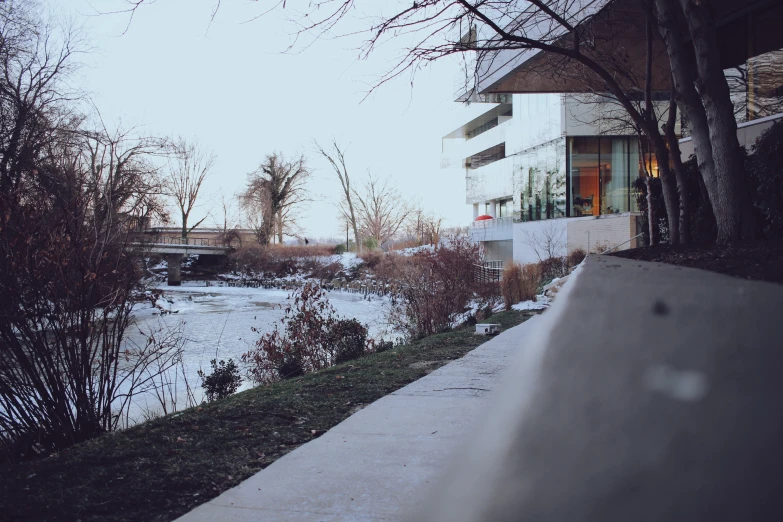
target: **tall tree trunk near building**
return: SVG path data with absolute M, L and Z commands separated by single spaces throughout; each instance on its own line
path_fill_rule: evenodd
M 648 246 L 652 246 L 658 243 L 655 234 L 656 212 L 652 197 L 652 186 L 651 182 L 652 178 L 648 173 L 645 177 L 647 208 L 648 230 L 649 237 Z
M 728 243 L 744 237 L 756 237 L 757 228 L 744 177 L 744 162 L 737 135 L 737 126 L 730 97 L 730 91 L 721 65 L 717 33 L 709 2 L 702 0 L 679 0 L 687 22 L 693 45 L 698 76 L 697 87 L 702 100 L 707 120 L 718 187 L 717 198 L 712 204 L 718 226 L 718 243 Z
M 647 7 L 646 26 L 646 54 L 644 94 L 645 98 L 644 109 L 642 113 L 642 127 L 648 137 L 653 150 L 656 155 L 664 202 L 668 223 L 668 244 L 675 245 L 679 243 L 679 225 L 678 216 L 679 200 L 677 196 L 675 183 L 670 167 L 669 151 L 658 127 L 658 120 L 652 98 L 653 35 L 655 22 L 652 3 L 648 3 Z
M 708 123 L 705 111 L 695 85 L 696 79 L 696 67 L 691 46 L 684 40 L 678 19 L 678 13 L 681 13 L 677 0 L 656 0 L 656 7 L 659 31 L 664 41 L 669 59 L 672 76 L 672 83 L 674 98 L 689 127 L 698 169 L 712 209 L 718 200 L 719 192 Z M 719 209 L 713 212 L 719 230 L 728 228 L 730 224 L 724 217 Z
M 676 183 L 670 164 L 669 151 L 663 138 L 658 132 L 657 135 L 651 135 L 650 140 L 657 159 L 662 191 L 668 223 L 668 242 L 672 245 L 676 245 L 680 243 L 679 228 L 679 201 Z
M 670 99 L 669 112 L 666 123 L 663 130 L 668 144 L 671 161 L 672 169 L 676 183 L 677 191 L 679 199 L 679 243 L 684 245 L 691 243 L 690 224 L 690 211 L 684 172 L 678 138 L 676 134 L 677 110 L 677 104 L 674 98 L 674 92 L 672 92 Z

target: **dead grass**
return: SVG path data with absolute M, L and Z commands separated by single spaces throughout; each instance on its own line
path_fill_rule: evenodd
M 425 338 L 415 342 L 302 377 L 250 390 L 200 408 L 188 410 L 179 415 L 154 420 L 125 431 L 98 438 L 42 460 L 0 468 L 0 510 L 4 520 L 67 521 L 169 521 L 214 497 L 345 419 L 359 406 L 368 404 L 417 379 L 450 360 L 461 357 L 486 340 L 466 328 Z M 506 328 L 519 324 L 528 317 L 518 312 L 502 312 L 491 319 Z
M 521 265 L 517 263 L 509 263 L 504 270 L 501 281 L 501 293 L 504 300 L 505 307 L 508 311 L 513 304 L 519 303 L 520 301 L 535 300 L 538 287 L 541 281 L 541 270 L 539 264 L 531 264 Z

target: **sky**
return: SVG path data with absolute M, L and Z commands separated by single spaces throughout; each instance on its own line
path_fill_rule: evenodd
M 453 61 L 439 61 L 418 72 L 412 83 L 409 74 L 381 86 L 368 96 L 368 91 L 402 50 L 403 41 L 387 43 L 364 60 L 358 59 L 362 36 L 322 39 L 285 53 L 296 27 L 286 18 L 294 12 L 277 10 L 255 19 L 269 2 L 222 1 L 212 24 L 210 18 L 218 0 L 158 0 L 141 6 L 130 19 L 129 14 L 103 14 L 128 6 L 123 0 L 43 0 L 58 17 L 69 17 L 83 28 L 93 52 L 81 57 L 85 63 L 77 80 L 109 124 L 136 125 L 146 135 L 192 138 L 215 151 L 218 162 L 205 183 L 197 216 L 211 215 L 204 224 L 223 220 L 218 207 L 222 194 L 229 198 L 241 190 L 248 176 L 270 152 L 278 151 L 288 156 L 304 153 L 314 174 L 308 184 L 313 200 L 300 220 L 303 236 L 312 238 L 341 237 L 345 233 L 336 208 L 341 188 L 331 168 L 314 153 L 313 139 L 325 146 L 334 139 L 346 148 L 349 172 L 355 184 L 370 172 L 377 177 L 392 179 L 406 199 L 419 203 L 424 210 L 444 218 L 444 226 L 466 225 L 473 214 L 465 201 L 464 171 L 440 168 L 441 137 L 459 126 L 461 106 L 451 96 L 459 65 Z M 369 22 L 357 15 L 343 26 L 346 33 L 366 27 Z

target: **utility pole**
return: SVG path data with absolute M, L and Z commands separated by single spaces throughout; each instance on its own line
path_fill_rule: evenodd
M 349 250 L 349 224 L 350 223 L 346 222 L 346 247 L 345 251 L 348 252 Z

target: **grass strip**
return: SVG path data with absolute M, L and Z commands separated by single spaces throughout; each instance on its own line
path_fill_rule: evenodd
M 291 451 L 334 426 L 362 407 L 422 377 L 433 370 L 464 355 L 488 339 L 473 334 L 473 327 L 427 337 L 382 353 L 374 354 L 309 375 L 245 391 L 226 399 L 100 437 L 43 459 L 0 468 L 0 511 L 4 520 L 69 521 L 168 521 L 217 496 Z M 512 311 L 496 314 L 491 320 L 506 329 L 525 321 L 530 315 Z

